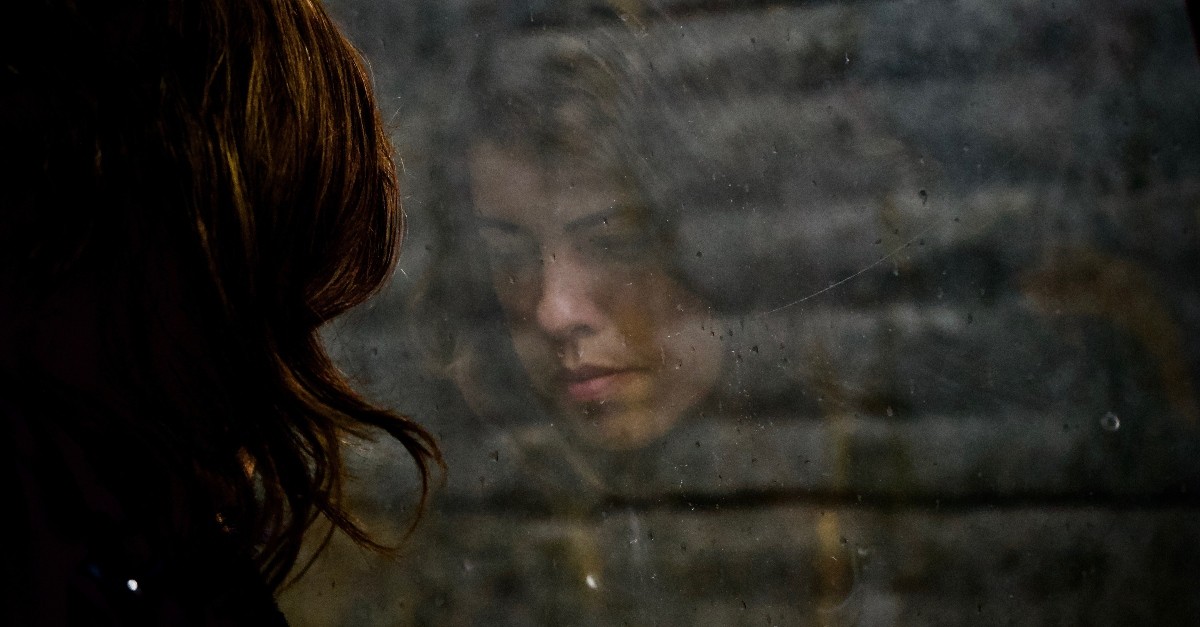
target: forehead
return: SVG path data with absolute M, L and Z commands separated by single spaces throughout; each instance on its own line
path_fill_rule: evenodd
M 619 175 L 590 168 L 575 160 L 558 163 L 484 143 L 473 146 L 468 154 L 471 177 L 471 191 L 476 210 L 483 217 L 506 222 L 540 234 L 561 231 L 567 224 L 599 214 L 618 211 L 634 204 L 628 185 Z

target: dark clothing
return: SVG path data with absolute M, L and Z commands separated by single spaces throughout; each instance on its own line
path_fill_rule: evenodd
M 5 598 L 0 609 L 0 624 L 16 625 L 287 625 L 252 560 L 220 523 L 215 511 L 198 517 L 186 485 L 131 438 L 117 435 L 123 431 L 78 403 L 0 388 L 0 445 L 2 452 L 0 478 L 8 505 L 7 518 L 10 523 L 9 554 L 3 560 Z

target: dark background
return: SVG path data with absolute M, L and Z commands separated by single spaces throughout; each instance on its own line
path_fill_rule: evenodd
M 1196 624 L 1200 619 L 1200 396 L 1200 301 L 1195 278 L 1200 265 L 1200 66 L 1182 2 L 1074 1 L 631 2 L 340 2 L 328 6 L 371 62 L 381 105 L 400 153 L 410 232 L 390 290 L 330 329 L 327 338 L 340 363 L 369 395 L 430 425 L 445 446 L 450 471 L 400 559 L 383 559 L 339 541 L 281 601 L 295 625 L 490 624 L 772 625 L 777 624 Z M 445 323 L 417 305 L 431 270 L 452 262 L 453 228 L 469 208 L 462 154 L 474 100 L 494 77 L 480 77 L 480 55 L 498 56 L 514 75 L 548 53 L 594 40 L 635 47 L 677 91 L 672 105 L 706 171 L 771 189 L 751 202 L 704 204 L 701 192 L 682 229 L 702 245 L 707 279 L 745 299 L 724 318 L 744 393 L 753 402 L 680 425 L 665 441 L 637 454 L 579 458 L 538 412 L 505 424 L 474 417 L 426 350 Z M 368 525 L 396 538 L 412 514 L 414 479 L 403 452 L 385 444 L 354 443 L 355 498 Z M 679 136 L 678 122 L 661 131 L 664 144 Z

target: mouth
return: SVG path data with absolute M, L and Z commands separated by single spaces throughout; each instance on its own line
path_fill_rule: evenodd
M 572 401 L 578 403 L 594 403 L 607 401 L 616 396 L 619 392 L 630 380 L 637 375 L 638 370 L 629 368 L 612 368 L 587 366 L 565 370 L 562 377 L 565 387 L 567 397 Z

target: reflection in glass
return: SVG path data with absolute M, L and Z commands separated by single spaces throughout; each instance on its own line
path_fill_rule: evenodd
M 521 125 L 496 135 L 478 138 L 470 151 L 471 186 L 482 238 L 489 253 L 492 280 L 518 357 L 539 398 L 576 433 L 602 448 L 623 449 L 639 447 L 667 433 L 680 417 L 704 400 L 714 385 L 722 355 L 709 307 L 671 265 L 669 225 L 655 222 L 655 214 L 630 173 L 633 155 L 609 155 L 595 149 L 617 126 L 602 119 L 603 101 L 553 104 L 529 119 L 510 117 L 488 123 Z M 574 114 L 587 122 L 563 118 Z
M 330 335 L 340 362 L 379 398 L 434 425 L 447 451 L 451 474 L 404 559 L 369 563 L 353 552 L 336 550 L 319 564 L 291 614 L 350 624 L 1193 624 L 1200 616 L 1200 600 L 1190 588 L 1200 575 L 1200 448 L 1197 388 L 1200 296 L 1193 284 L 1200 248 L 1200 61 L 1181 5 L 1124 0 L 1098 2 L 546 3 L 380 3 L 344 0 L 342 7 L 371 59 L 404 157 L 411 230 L 393 290 Z M 363 447 L 362 515 L 376 527 L 405 519 L 393 506 L 412 482 L 394 475 L 400 451 Z

